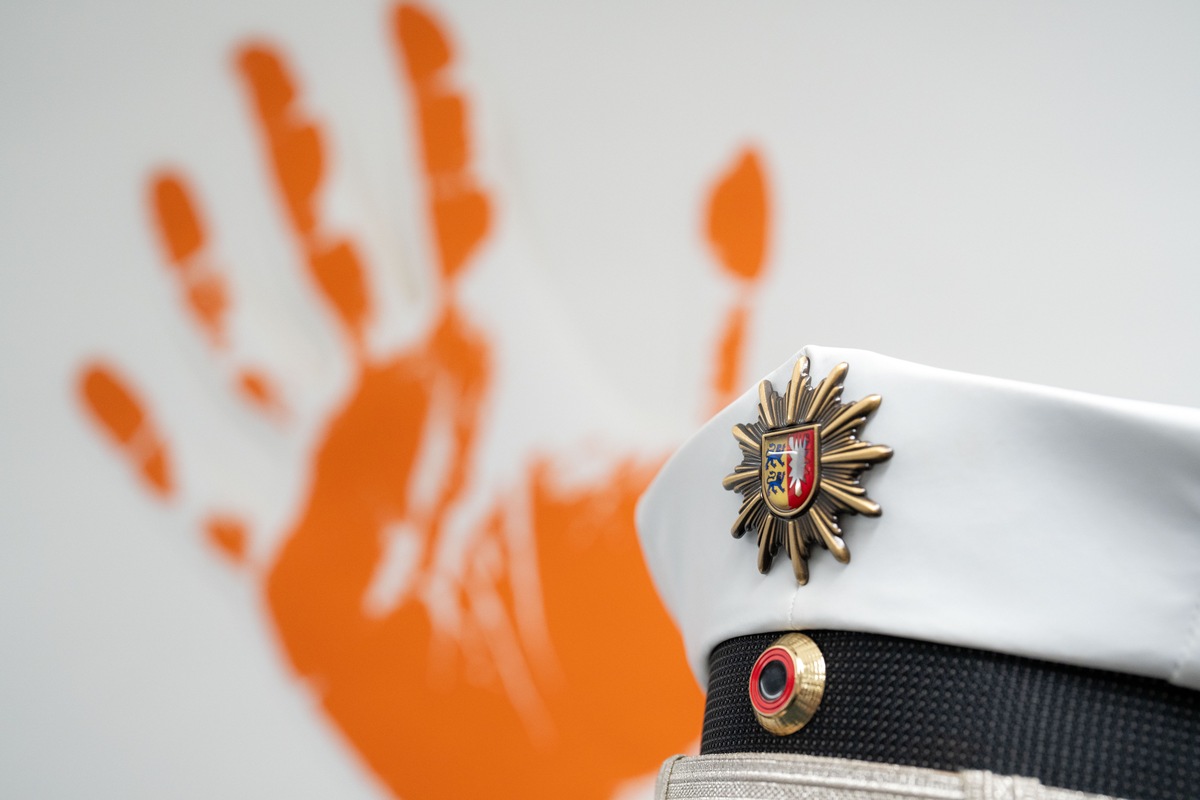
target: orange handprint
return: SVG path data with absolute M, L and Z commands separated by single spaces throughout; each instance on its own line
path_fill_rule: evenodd
M 402 4 L 390 18 L 401 80 L 412 95 L 437 288 L 429 324 L 417 340 L 383 358 L 368 353 L 364 334 L 374 309 L 358 247 L 323 217 L 319 200 L 327 163 L 321 123 L 304 108 L 299 86 L 278 48 L 259 42 L 238 49 L 236 59 L 287 224 L 311 285 L 341 323 L 354 369 L 350 388 L 331 410 L 307 457 L 307 487 L 280 546 L 261 575 L 264 600 L 290 666 L 318 698 L 323 712 L 388 787 L 401 797 L 607 797 L 620 782 L 653 771 L 664 756 L 685 749 L 696 734 L 701 703 L 672 629 L 644 572 L 633 529 L 633 506 L 657 465 L 632 458 L 611 465 L 601 478 L 568 486 L 556 481 L 556 458 L 547 456 L 512 464 L 513 482 L 479 500 L 469 479 L 486 428 L 483 414 L 496 384 L 494 340 L 475 324 L 458 291 L 492 225 L 494 199 L 474 175 L 467 99 L 454 82 L 455 51 L 430 12 Z M 286 406 L 265 371 L 240 362 L 223 320 L 235 299 L 224 281 L 203 216 L 185 177 L 164 172 L 150 179 L 151 217 L 184 304 L 227 372 L 231 387 L 253 407 L 275 414 Z M 84 365 L 78 381 L 84 406 L 156 497 L 175 494 L 171 448 L 129 380 L 104 361 Z M 252 534 L 233 514 L 212 512 L 203 523 L 209 541 L 234 562 L 246 559 Z M 412 550 L 411 576 L 382 600 L 375 597 L 380 575 L 399 542 Z M 726 336 L 723 374 L 736 372 L 742 339 Z M 424 462 L 430 441 L 440 442 L 450 466 L 431 471 Z M 442 543 L 465 514 L 469 534 L 447 551 Z M 761 273 L 761 240 L 756 264 L 740 277 L 752 285 Z M 714 207 L 714 216 L 736 217 L 740 210 Z M 764 203 L 761 174 L 751 205 Z

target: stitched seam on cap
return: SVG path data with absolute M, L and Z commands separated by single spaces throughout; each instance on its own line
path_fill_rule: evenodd
M 795 603 L 801 587 L 799 585 L 794 589 L 789 608 L 787 619 L 787 628 L 795 628 L 794 619 L 793 619 Z
M 656 781 L 655 794 L 656 800 L 669 797 L 670 792 L 670 788 L 673 782 L 674 773 L 676 765 L 685 757 L 681 755 L 677 755 L 671 757 L 666 760 L 660 769 L 659 775 Z

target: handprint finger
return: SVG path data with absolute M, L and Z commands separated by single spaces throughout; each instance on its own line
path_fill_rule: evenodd
M 207 238 L 201 218 L 181 177 L 168 173 L 161 173 L 150 179 L 152 215 L 155 225 L 161 236 L 166 258 L 181 286 L 188 308 L 216 346 L 225 345 L 225 317 L 228 306 L 228 293 L 224 277 L 214 270 L 207 256 Z
M 78 386 L 82 402 L 95 423 L 117 446 L 123 456 L 151 492 L 163 499 L 169 498 L 174 492 L 173 474 L 167 444 L 133 389 L 109 366 L 99 362 L 91 362 L 80 371 Z
M 205 224 L 191 190 L 182 176 L 171 171 L 160 171 L 151 177 L 149 184 L 151 221 L 160 238 L 165 259 L 180 287 L 185 305 L 217 354 L 226 362 L 231 358 L 226 322 L 231 303 L 231 294 L 225 277 L 217 268 L 209 243 Z M 265 412 L 281 412 L 284 404 L 272 382 L 260 369 L 242 366 L 229 368 L 234 372 L 233 385 L 242 398 Z
M 403 4 L 396 9 L 393 19 L 393 31 L 403 66 L 403 77 L 412 94 L 417 114 L 428 209 L 443 279 L 449 283 L 459 274 L 488 232 L 491 215 L 490 198 L 479 188 L 470 168 L 470 152 L 466 100 L 452 85 L 448 73 L 454 59 L 453 51 L 440 25 L 428 12 L 413 5 Z
M 742 382 L 741 375 L 748 319 L 749 292 L 762 280 L 769 225 L 769 207 L 765 179 L 759 157 L 753 149 L 746 149 L 714 187 L 708 204 L 706 224 L 707 237 L 724 272 L 735 280 L 740 289 L 734 304 L 728 311 L 716 351 L 717 367 L 713 383 L 713 409 L 718 410 L 731 401 Z
M 713 411 L 719 410 L 733 400 L 737 390 L 741 385 L 738 380 L 742 371 L 742 357 L 745 346 L 745 335 L 748 314 L 744 303 L 735 300 L 735 305 L 727 311 L 715 354 L 716 368 L 713 385 Z
M 763 267 L 768 228 L 768 208 L 765 179 L 759 157 L 753 149 L 746 149 L 714 187 L 708 206 L 707 235 L 724 269 L 733 276 L 751 282 L 761 277 Z
M 162 500 L 172 497 L 175 491 L 174 473 L 167 443 L 136 391 L 109 365 L 94 360 L 79 371 L 78 386 L 81 400 L 93 421 L 116 446 L 147 489 Z M 210 544 L 232 562 L 239 564 L 246 561 L 249 537 L 244 524 L 231 514 L 211 515 L 204 525 L 206 536 Z
M 254 44 L 240 49 L 236 60 L 238 68 L 249 91 L 257 121 L 269 155 L 273 174 L 294 236 L 318 289 L 344 325 L 360 356 L 365 328 L 371 310 L 364 271 L 356 249 L 347 237 L 331 232 L 321 219 L 317 194 L 324 176 L 324 158 L 321 132 L 316 121 L 308 118 L 300 107 L 298 91 L 281 55 L 265 44 Z

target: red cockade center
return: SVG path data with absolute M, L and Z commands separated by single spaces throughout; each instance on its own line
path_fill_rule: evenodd
M 769 648 L 760 655 L 753 667 L 749 683 L 749 691 L 752 704 L 759 713 L 768 716 L 775 714 L 787 706 L 794 695 L 796 676 L 793 656 L 786 648 L 774 646 Z

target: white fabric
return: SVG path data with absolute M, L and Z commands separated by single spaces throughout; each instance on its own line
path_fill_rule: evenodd
M 1001 776 L 990 772 L 970 770 L 951 772 L 904 766 L 792 754 L 739 753 L 726 755 L 676 756 L 663 763 L 656 785 L 656 800 L 865 800 L 1104 800 L 1108 797 L 1049 787 L 1032 778 Z
M 754 534 L 735 540 L 729 530 L 742 499 L 720 482 L 741 461 L 731 426 L 756 420 L 757 384 L 712 419 L 669 460 L 643 497 L 637 515 L 643 549 L 660 593 L 681 631 L 695 676 L 706 687 L 708 653 L 724 639 L 755 632 L 829 628 L 890 634 L 1156 677 L 1200 689 L 1200 424 L 1200 410 L 1104 397 L 935 369 L 862 351 L 807 346 L 814 383 L 842 360 L 849 364 L 843 402 L 881 393 L 883 405 L 859 432 L 860 438 L 894 448 L 894 458 L 863 473 L 863 485 L 884 510 L 879 519 L 844 515 L 841 524 L 853 560 L 841 566 L 824 550 L 813 551 L 808 585 L 798 587 L 782 551 L 768 576 L 757 573 Z M 767 376 L 779 392 L 786 386 L 795 358 Z

